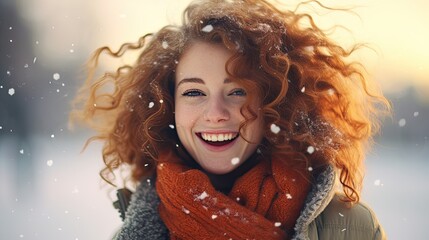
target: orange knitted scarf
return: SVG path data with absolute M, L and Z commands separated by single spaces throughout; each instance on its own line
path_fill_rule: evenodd
M 306 171 L 293 170 L 280 160 L 262 161 L 242 176 L 236 180 L 228 196 L 214 189 L 207 175 L 201 171 L 187 167 L 178 161 L 170 159 L 160 159 L 157 170 L 157 178 L 156 187 L 160 198 L 159 213 L 170 232 L 170 239 L 288 239 L 292 237 L 294 224 L 299 215 L 310 187 L 308 179 L 302 174 Z

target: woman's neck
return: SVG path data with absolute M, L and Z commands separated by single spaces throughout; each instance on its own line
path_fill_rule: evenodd
M 225 194 L 228 194 L 232 188 L 236 180 L 247 172 L 251 169 L 258 163 L 260 162 L 260 158 L 256 156 L 252 156 L 241 165 L 233 171 L 226 174 L 220 174 L 222 175 L 209 173 L 203 170 L 206 173 L 215 189 Z
M 247 172 L 251 169 L 258 163 L 262 160 L 262 155 L 255 153 L 247 160 L 237 168 L 231 172 L 226 174 L 214 174 L 207 172 L 199 166 L 199 164 L 194 160 L 192 158 L 188 152 L 184 151 L 177 151 L 176 153 L 186 165 L 190 166 L 189 167 L 198 169 L 204 172 L 209 178 L 211 182 L 215 189 L 225 194 L 228 194 L 232 188 L 236 180 Z

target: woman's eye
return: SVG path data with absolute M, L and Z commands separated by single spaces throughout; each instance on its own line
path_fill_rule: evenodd
M 182 92 L 182 96 L 192 97 L 205 96 L 205 95 L 202 91 L 198 90 L 189 90 L 185 91 L 183 94 Z
M 243 89 L 233 89 L 235 90 L 231 91 L 230 95 L 237 96 L 245 96 L 247 95 L 245 90 Z

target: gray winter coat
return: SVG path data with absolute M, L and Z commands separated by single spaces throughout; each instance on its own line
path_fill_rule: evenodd
M 295 226 L 295 235 L 293 239 L 299 240 L 303 239 L 320 240 L 353 240 L 386 239 L 383 231 L 374 214 L 370 208 L 361 203 L 355 204 L 352 208 L 348 208 L 345 203 L 341 202 L 334 189 L 336 175 L 333 167 L 329 167 L 318 176 L 317 183 L 314 185 L 307 198 L 305 206 Z M 168 239 L 169 237 L 168 231 L 158 214 L 158 210 L 159 199 L 154 184 L 148 180 L 142 182 L 138 187 L 132 198 L 124 223 L 120 230 L 114 237 L 115 240 Z

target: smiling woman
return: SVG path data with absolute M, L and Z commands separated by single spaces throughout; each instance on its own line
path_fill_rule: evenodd
M 330 40 L 314 23 L 311 16 L 277 9 L 267 1 L 254 0 L 238 1 L 206 0 L 193 2 L 185 11 L 183 24 L 179 26 L 166 26 L 154 34 L 144 35 L 137 44 L 123 44 L 117 53 L 106 47 L 97 50 L 91 62 L 89 76 L 77 98 L 72 118 L 84 121 L 99 132 L 94 138 L 104 141 L 103 157 L 107 167 L 100 174 L 109 182 L 113 181 L 113 171 L 123 165 L 132 166 L 132 178 L 138 185 L 126 214 L 124 224 L 115 239 L 247 239 L 384 239 L 384 233 L 372 211 L 359 201 L 365 147 L 377 129 L 377 115 L 381 113 L 380 106 L 389 107 L 383 95 L 373 89 L 371 79 L 366 78 L 359 63 L 344 60 L 360 46 L 347 50 Z M 129 49 L 142 49 L 138 62 L 132 66 L 124 66 L 97 79 L 92 79 L 100 54 L 105 52 L 119 59 Z M 113 84 L 113 92 L 106 92 L 108 85 Z M 336 193 L 337 183 L 343 193 Z
M 196 162 L 209 173 L 222 174 L 230 172 L 239 166 L 253 154 L 262 139 L 263 133 L 263 120 L 261 114 L 244 129 L 240 129 L 241 123 L 245 120 L 240 111 L 247 98 L 246 91 L 236 83 L 230 80 L 225 68 L 227 62 L 233 53 L 221 45 L 202 42 L 196 42 L 186 50 L 180 59 L 176 71 L 175 114 L 176 129 L 181 143 Z M 254 113 L 261 107 L 256 98 L 250 108 Z M 231 159 L 238 159 L 237 164 L 231 164 Z

